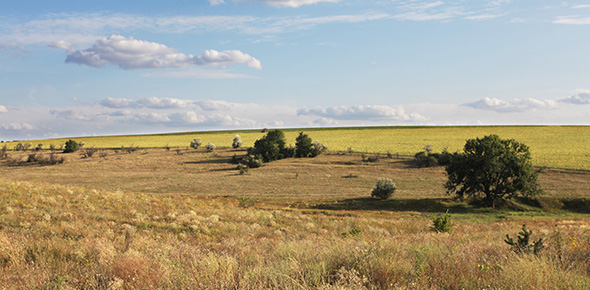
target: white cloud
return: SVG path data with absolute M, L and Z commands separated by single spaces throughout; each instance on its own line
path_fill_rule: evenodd
M 566 16 L 561 16 L 563 17 L 558 17 L 558 19 L 554 20 L 553 23 L 557 24 L 561 24 L 580 25 L 586 25 L 590 24 L 590 17 L 567 16 Z
M 129 108 L 134 107 L 137 105 L 135 101 L 130 99 L 122 98 L 114 98 L 108 97 L 99 103 L 103 106 L 110 108 Z
M 502 16 L 504 15 L 498 14 L 481 14 L 477 15 L 474 15 L 465 17 L 465 19 L 470 20 L 487 20 L 497 18 Z
M 0 106 L 0 113 L 4 113 L 8 112 L 7 108 L 5 106 L 1 105 Z
M 249 55 L 238 50 L 228 50 L 224 51 L 208 50 L 200 56 L 187 55 L 180 53 L 175 49 L 159 43 L 140 40 L 135 39 L 132 37 L 127 38 L 119 35 L 112 35 L 111 37 L 98 39 L 91 48 L 81 51 L 75 49 L 66 43 L 53 43 L 53 46 L 65 49 L 69 52 L 66 58 L 66 63 L 76 63 L 96 67 L 100 67 L 106 65 L 116 65 L 125 70 L 138 69 L 181 68 L 193 65 L 203 65 L 217 67 L 238 64 L 246 64 L 251 67 L 258 69 L 262 69 L 260 61 Z
M 539 109 L 550 109 L 556 107 L 556 102 L 552 100 L 548 100 L 544 101 L 538 100 L 532 98 L 522 99 L 515 99 L 511 101 L 506 101 L 495 98 L 490 98 L 487 97 L 475 102 L 463 104 L 463 106 L 466 106 L 482 110 L 489 110 L 503 113 L 514 112 L 522 112 L 534 110 Z
M 427 118 L 418 114 L 407 114 L 403 107 L 372 105 L 360 105 L 356 106 L 342 106 L 327 108 L 303 109 L 298 110 L 298 115 L 312 115 L 339 120 L 390 120 L 413 121 L 425 121 Z
M 583 105 L 590 104 L 590 92 L 580 92 L 576 95 L 575 95 L 559 99 L 558 100 L 559 102 L 579 105 Z
M 328 2 L 333 3 L 341 1 L 339 0 L 235 0 L 233 1 L 240 2 L 259 2 L 275 7 L 289 7 L 294 8 L 299 7 L 305 5 L 310 5 L 319 3 L 324 2 Z M 216 2 L 220 0 L 218 0 L 210 0 L 210 2 Z M 220 1 L 223 3 L 223 0 Z
M 149 97 L 147 98 L 143 98 L 138 101 L 137 104 L 142 107 L 163 109 L 166 108 L 186 108 L 192 105 L 192 101 L 183 100 L 172 98 L 165 98 Z
M 163 123 L 170 122 L 171 120 L 166 113 L 155 113 L 151 112 L 153 113 L 139 113 L 134 115 L 136 121 L 142 123 Z
M 13 122 L 11 123 L 1 123 L 0 125 L 0 129 L 4 130 L 5 131 L 24 131 L 33 130 L 34 128 L 34 126 L 30 124 L 24 122 L 22 123 Z
M 590 8 L 590 4 L 582 4 L 578 5 L 575 5 L 570 8 L 577 9 L 583 9 Z
M 216 5 L 225 3 L 224 0 L 209 0 L 210 4 L 212 5 Z
M 200 101 L 196 103 L 204 110 L 209 111 L 228 110 L 231 109 L 233 105 L 232 104 L 225 101 L 215 100 L 203 100 L 205 101 Z
M 171 71 L 162 71 L 147 73 L 143 74 L 144 77 L 161 78 L 168 78 L 191 79 L 251 79 L 256 77 L 244 74 L 233 73 L 218 69 L 214 70 L 201 69 L 195 68 L 188 68 L 183 70 Z

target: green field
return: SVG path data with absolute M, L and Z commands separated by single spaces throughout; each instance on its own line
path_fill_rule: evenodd
M 510 138 L 526 144 L 530 147 L 534 166 L 545 167 L 584 170 L 590 170 L 590 126 L 467 126 L 463 127 L 375 127 L 353 128 L 291 129 L 284 129 L 288 142 L 293 143 L 299 131 L 307 132 L 314 140 L 322 141 L 331 151 L 346 151 L 350 149 L 356 152 L 383 153 L 390 153 L 403 156 L 411 156 L 417 152 L 422 150 L 424 146 L 430 144 L 435 151 L 439 152 L 445 149 L 451 152 L 461 150 L 466 139 L 481 137 L 491 134 L 496 134 L 503 138 Z M 85 142 L 87 147 L 108 148 L 115 148 L 123 146 L 138 146 L 143 148 L 188 147 L 191 140 L 195 138 L 200 138 L 205 146 L 209 141 L 219 147 L 230 147 L 234 136 L 238 133 L 242 138 L 245 147 L 250 147 L 258 139 L 264 135 L 260 130 L 247 130 L 241 131 L 197 132 L 168 134 L 91 137 L 73 138 L 80 142 Z M 62 145 L 69 138 L 58 139 L 26 141 L 33 144 L 42 143 L 48 148 L 49 144 Z M 15 146 L 17 142 L 8 143 L 9 148 Z

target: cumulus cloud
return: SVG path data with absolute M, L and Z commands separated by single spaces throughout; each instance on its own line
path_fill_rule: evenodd
M 1 105 L 0 106 L 0 113 L 4 113 L 8 112 L 7 108 L 5 106 Z
M 184 100 L 173 98 L 164 98 L 152 97 L 142 98 L 136 101 L 134 100 L 123 98 L 113 98 L 109 97 L 99 102 L 102 106 L 110 108 L 147 108 L 160 109 L 181 108 L 185 108 L 190 107 L 194 102 L 189 100 Z
M 22 122 L 24 123 L 11 122 L 13 123 L 2 123 L 0 124 L 0 128 L 5 131 L 24 131 L 33 130 L 34 128 L 35 127 L 30 124 Z
M 475 109 L 496 111 L 501 113 L 518 112 L 522 112 L 539 109 L 550 109 L 556 107 L 556 102 L 552 100 L 543 101 L 531 98 L 523 99 L 515 99 L 511 101 L 506 101 L 495 98 L 490 98 L 487 97 L 475 102 L 463 104 L 463 106 L 471 107 Z
M 196 103 L 204 110 L 209 111 L 223 110 L 227 110 L 231 109 L 232 105 L 232 104 L 225 101 L 215 100 L 203 100 L 205 101 L 200 101 Z
M 581 92 L 576 95 L 571 96 L 559 99 L 558 100 L 559 102 L 579 105 L 583 105 L 590 104 L 590 92 Z
M 561 16 L 563 17 L 558 17 L 558 19 L 554 20 L 553 23 L 557 24 L 561 24 L 580 25 L 586 25 L 590 24 L 590 17 L 567 16 L 566 16 Z
M 339 120 L 390 120 L 413 121 L 425 121 L 427 118 L 419 114 L 414 113 L 410 114 L 406 113 L 403 107 L 386 106 L 376 105 L 359 105 L 357 106 L 342 106 L 327 108 L 303 109 L 298 110 L 298 115 L 312 115 Z
M 175 49 L 159 43 L 135 39 L 132 37 L 127 38 L 119 35 L 113 35 L 107 38 L 102 38 L 96 41 L 92 47 L 82 51 L 72 48 L 67 42 L 55 42 L 51 45 L 63 49 L 69 52 L 66 58 L 66 63 L 74 63 L 96 67 L 101 67 L 107 65 L 115 65 L 125 70 L 140 69 L 181 68 L 196 65 L 200 65 L 216 67 L 238 64 L 246 64 L 250 67 L 258 69 L 263 69 L 259 60 L 249 55 L 238 50 L 227 50 L 223 51 L 211 50 L 207 50 L 200 56 L 187 55 L 180 53 Z

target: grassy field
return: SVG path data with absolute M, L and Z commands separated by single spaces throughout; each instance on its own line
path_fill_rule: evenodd
M 229 162 L 234 154 L 244 154 L 243 150 L 226 149 L 208 153 L 203 150 L 142 149 L 134 152 L 107 150 L 99 157 L 82 158 L 78 153 L 68 154 L 65 164 L 50 166 L 30 165 L 8 166 L 6 159 L 0 163 L 0 288 L 13 289 L 485 289 L 588 289 L 590 285 L 590 203 L 587 198 L 590 187 L 590 172 L 542 169 L 539 178 L 547 194 L 531 203 L 516 203 L 502 210 L 480 209 L 445 195 L 442 185 L 445 179 L 442 168 L 416 168 L 410 158 L 383 158 L 375 163 L 363 163 L 359 154 L 330 154 L 311 159 L 286 159 L 271 163 L 242 175 Z M 544 238 L 545 248 L 539 255 L 516 254 L 503 241 L 506 235 L 516 236 L 524 222 L 533 232 L 533 239 Z M 391 200 L 381 201 L 368 198 L 377 177 L 391 177 L 399 187 Z M 443 212 L 451 209 L 453 226 L 451 233 L 437 233 L 431 230 L 431 214 Z
M 390 127 L 358 128 L 296 129 L 285 130 L 285 134 L 289 143 L 294 143 L 298 132 L 304 131 L 314 139 L 322 142 L 333 152 L 352 150 L 356 152 L 389 153 L 405 156 L 412 156 L 426 145 L 430 144 L 435 151 L 439 152 L 445 149 L 451 152 L 460 151 L 463 147 L 465 140 L 492 134 L 496 134 L 503 138 L 510 138 L 526 144 L 530 147 L 535 166 L 584 170 L 590 170 L 590 152 L 588 148 L 590 141 L 590 126 L 482 126 L 480 127 Z M 115 148 L 123 146 L 138 146 L 144 148 L 188 147 L 191 140 L 195 138 L 201 138 L 203 145 L 210 142 L 220 147 L 231 147 L 231 142 L 236 134 L 240 135 L 246 147 L 252 146 L 254 142 L 265 134 L 258 131 L 224 131 L 222 132 L 205 132 L 150 135 L 95 137 L 74 138 L 80 142 L 85 142 L 87 147 L 108 148 Z M 68 139 L 39 140 L 27 141 L 33 144 L 43 143 L 46 149 L 51 144 L 62 146 Z M 18 142 L 7 143 L 9 148 L 13 148 Z

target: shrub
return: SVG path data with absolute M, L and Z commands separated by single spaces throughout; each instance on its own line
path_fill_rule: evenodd
M 3 146 L 0 150 L 0 158 L 6 158 L 8 156 L 7 152 L 8 148 L 7 150 L 7 145 L 3 145 Z
M 261 167 L 263 162 L 262 163 L 261 159 L 253 155 L 247 155 L 243 157 L 239 163 L 249 168 L 256 168 Z M 237 168 L 240 169 L 240 167 Z
M 481 138 L 467 140 L 464 149 L 464 153 L 456 153 L 452 155 L 450 162 L 445 168 L 449 179 L 445 185 L 448 193 L 455 192 L 458 198 L 468 196 L 493 207 L 500 201 L 520 195 L 529 198 L 541 193 L 537 180 L 537 173 L 533 170 L 528 146 L 511 139 L 507 140 L 500 139 L 497 135 L 491 135 Z
M 417 152 L 414 156 L 415 161 L 418 167 L 431 167 L 435 165 L 436 165 L 437 161 L 436 155 L 431 153 L 430 154 L 426 151 Z
M 44 144 L 40 143 L 36 146 L 38 147 L 35 147 L 35 151 L 39 151 L 43 149 L 43 145 Z
M 439 165 L 445 166 L 449 164 L 451 162 L 452 154 L 451 154 L 445 149 L 443 152 L 438 155 L 437 161 Z
M 209 142 L 208 143 L 205 147 L 208 152 L 211 152 L 215 150 L 216 148 L 216 147 L 213 143 Z
M 379 178 L 375 186 L 372 191 L 371 196 L 375 198 L 382 199 L 386 199 L 390 198 L 393 193 L 396 189 L 396 186 L 392 180 L 388 178 Z
M 543 242 L 543 238 L 539 238 L 541 239 L 531 242 L 532 229 L 527 231 L 525 223 L 523 225 L 522 230 L 523 231 L 519 232 L 518 240 L 516 243 L 507 233 L 506 237 L 505 242 L 512 247 L 512 250 L 520 254 L 525 253 L 527 254 L 533 252 L 536 256 L 544 247 Z
M 260 159 L 264 162 L 268 162 L 278 160 L 284 158 L 285 150 L 285 140 L 284 133 L 279 130 L 271 130 L 263 137 L 254 142 L 254 146 L 248 150 L 249 155 L 260 156 Z
M 18 143 L 17 146 L 16 144 L 14 150 L 17 151 L 24 151 L 25 149 L 23 144 L 22 143 Z
M 91 148 L 87 148 L 83 149 L 81 154 L 82 158 L 89 158 L 93 156 L 97 151 L 98 153 L 98 149 L 94 148 L 95 147 L 89 147 Z
M 300 158 L 305 157 L 309 157 L 312 155 L 313 147 L 312 139 L 306 134 L 302 132 L 300 132 L 298 137 L 296 138 L 295 149 L 295 157 Z
M 249 168 L 248 166 L 240 163 L 239 165 L 238 163 L 237 169 L 239 170 L 239 174 L 242 175 L 243 175 L 248 172 Z
M 70 153 L 75 152 L 79 149 L 79 145 L 76 141 L 69 139 L 65 144 L 65 148 L 63 152 L 64 153 Z
M 322 143 L 316 140 L 316 141 L 313 142 L 313 146 L 312 157 L 315 157 L 325 152 L 325 151 L 329 148 L 326 146 Z
M 232 143 L 232 148 L 236 149 L 241 147 L 243 143 L 242 142 L 241 137 L 239 135 L 235 135 L 235 136 Z
M 194 149 L 198 149 L 201 146 L 202 142 L 200 138 L 195 138 L 192 142 L 191 140 L 190 147 Z
M 434 215 L 433 213 L 432 218 L 433 224 L 431 228 L 435 231 L 440 233 L 441 232 L 450 232 L 452 226 L 451 223 L 449 211 L 447 209 L 446 213 L 442 214 Z

